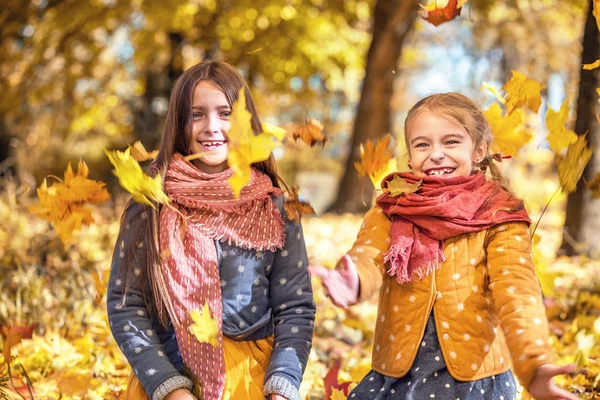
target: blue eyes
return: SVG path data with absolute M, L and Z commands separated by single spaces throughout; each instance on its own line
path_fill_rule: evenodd
M 225 111 L 220 113 L 219 112 L 219 117 L 222 118 L 227 118 L 231 115 L 231 111 Z M 204 114 L 199 112 L 193 112 L 192 115 L 193 119 L 198 119 L 204 116 Z
M 460 144 L 460 142 L 456 140 L 449 140 L 445 142 L 442 144 L 450 146 L 458 144 Z M 414 146 L 417 148 L 424 148 L 429 146 L 429 144 L 427 143 L 419 143 Z

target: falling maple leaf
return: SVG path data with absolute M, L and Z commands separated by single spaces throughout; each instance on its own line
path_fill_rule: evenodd
M 263 122 L 262 128 L 263 126 L 263 131 L 268 134 L 275 137 L 280 140 L 284 139 L 287 133 L 288 132 L 284 129 L 278 126 L 270 124 L 264 123 Z
M 600 199 L 600 173 L 597 173 L 590 182 L 586 182 L 586 186 L 590 189 L 592 193 L 592 197 L 597 198 L 595 199 Z
M 480 86 L 480 90 L 482 89 L 486 89 L 492 93 L 498 100 L 500 102 L 503 104 L 507 103 L 506 102 L 505 98 L 499 93 L 499 89 L 496 88 L 490 84 L 486 82 L 483 82 L 481 88 Z
M 506 155 L 516 156 L 521 148 L 530 141 L 533 136 L 531 132 L 523 128 L 524 116 L 522 111 L 518 110 L 512 114 L 502 116 L 502 111 L 498 103 L 494 103 L 488 109 L 484 111 L 484 115 L 490 125 L 493 134 L 492 149 L 493 153 L 499 152 Z
M 158 150 L 155 150 L 149 153 L 140 141 L 136 141 L 131 148 L 131 153 L 133 157 L 136 161 L 141 162 L 153 159 L 158 155 Z
M 300 201 L 299 198 L 297 188 L 289 188 L 289 199 L 287 199 L 284 205 L 288 219 L 295 221 L 299 223 L 302 215 L 312 215 L 316 213 L 313 208 L 308 202 Z
M 439 0 L 432 2 L 425 6 L 421 5 L 421 9 L 420 14 L 422 18 L 434 26 L 438 26 L 441 24 L 452 20 L 459 16 L 463 5 L 468 1 L 466 0 L 448 0 L 445 7 L 438 7 Z
M 246 102 L 244 88 L 240 89 L 238 100 L 234 102 L 230 116 L 231 126 L 227 134 L 229 146 L 228 162 L 229 166 L 234 172 L 233 176 L 228 180 L 236 198 L 240 196 L 241 191 L 244 186 L 248 184 L 250 177 L 251 165 L 254 163 L 267 160 L 274 148 L 280 144 L 283 137 L 279 132 L 267 131 L 259 134 L 255 134 L 251 125 L 251 115 L 246 108 Z
M 294 131 L 292 135 L 294 140 L 300 139 L 304 142 L 312 147 L 314 147 L 316 143 L 321 143 L 323 148 L 327 140 L 327 139 L 323 131 L 324 127 L 318 120 L 314 119 L 310 119 L 309 121 L 301 125 Z
M 416 192 L 419 188 L 423 180 L 421 180 L 412 184 L 409 183 L 398 175 L 394 175 L 391 181 L 388 181 L 386 187 L 384 191 L 389 193 L 392 197 L 396 197 L 404 194 L 408 194 Z
M 559 179 L 563 192 L 568 193 L 574 192 L 584 170 L 591 157 L 594 150 L 587 148 L 587 141 L 584 134 L 580 136 L 578 136 L 577 141 L 569 146 L 565 155 L 557 154 L 557 167 L 559 175 Z
M 218 324 L 216 320 L 212 318 L 209 306 L 207 302 L 204 303 L 202 310 L 197 309 L 190 311 L 190 317 L 194 323 L 189 326 L 188 329 L 196 338 L 200 343 L 210 343 L 213 347 L 217 347 L 218 343 L 217 339 L 219 332 Z
M 546 138 L 550 146 L 555 153 L 559 153 L 570 145 L 576 142 L 578 138 L 577 134 L 573 131 L 566 128 L 565 124 L 567 121 L 569 112 L 568 101 L 569 100 L 565 99 L 558 113 L 551 108 L 549 108 L 546 115 L 546 124 L 550 133 Z
M 338 382 L 338 376 L 341 365 L 341 360 L 336 359 L 327 373 L 324 379 L 325 400 L 332 400 L 332 394 L 334 389 L 343 391 L 343 392 L 347 397 L 349 390 L 349 386 L 351 382 Z
M 600 58 L 598 61 L 597 59 L 594 63 L 584 64 L 583 65 L 583 69 L 586 70 L 592 70 L 597 68 L 600 67 Z
M 105 151 L 111 163 L 114 167 L 113 173 L 118 177 L 120 185 L 131 194 L 133 199 L 140 204 L 145 204 L 150 206 L 156 208 L 154 203 L 165 204 L 169 204 L 169 197 L 163 192 L 162 179 L 158 173 L 155 177 L 151 177 L 143 172 L 139 164 L 133 157 L 131 153 L 131 149 L 127 148 L 124 152 L 118 151 Z
M 73 232 L 79 230 L 82 226 L 91 224 L 94 220 L 90 211 L 83 206 L 87 203 L 102 203 L 111 197 L 103 182 L 92 180 L 87 178 L 89 171 L 85 162 L 79 161 L 77 174 L 74 173 L 70 164 L 68 164 L 63 180 L 59 179 L 49 187 L 46 178 L 37 190 L 38 197 L 40 201 L 37 205 L 29 206 L 28 209 L 31 213 L 52 223 L 61 241 L 65 243 L 71 239 Z
M 540 83 L 534 80 L 530 79 L 516 71 L 512 70 L 513 75 L 510 80 L 506 82 L 502 89 L 507 91 L 506 99 L 509 116 L 517 109 L 525 105 L 533 111 L 537 113 L 542 102 L 540 92 L 544 86 Z
M 366 145 L 360 144 L 360 151 L 361 161 L 353 163 L 360 177 L 368 176 L 372 182 L 375 188 L 379 189 L 382 178 L 395 171 L 397 163 L 393 156 L 392 150 L 389 149 L 391 141 L 391 136 L 388 132 L 384 137 L 377 140 L 375 144 L 371 141 L 367 141 Z

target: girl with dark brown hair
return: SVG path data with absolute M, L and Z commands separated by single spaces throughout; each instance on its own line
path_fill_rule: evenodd
M 158 158 L 149 166 L 148 175 L 162 175 L 165 191 L 172 203 L 168 206 L 149 207 L 130 201 L 124 213 L 113 259 L 107 299 L 108 314 L 112 333 L 134 371 L 126 398 L 161 400 L 203 399 L 207 400 L 248 399 L 300 400 L 299 387 L 311 347 L 315 309 L 307 266 L 307 259 L 301 225 L 287 218 L 283 205 L 284 200 L 273 158 L 253 165 L 249 184 L 243 188 L 239 198 L 235 198 L 227 181 L 234 172 L 227 165 L 229 119 L 233 104 L 243 88 L 254 133 L 261 133 L 262 126 L 246 83 L 233 67 L 221 61 L 206 61 L 190 68 L 174 84 Z M 219 328 L 213 344 L 198 340 L 189 326 L 195 325 L 190 313 L 206 306 Z M 204 154 L 190 162 L 184 156 L 197 153 Z

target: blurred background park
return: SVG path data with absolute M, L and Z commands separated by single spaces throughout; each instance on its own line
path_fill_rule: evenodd
M 173 81 L 186 69 L 205 58 L 220 58 L 236 66 L 248 81 L 263 121 L 286 129 L 290 135 L 274 153 L 286 181 L 298 187 L 301 199 L 311 202 L 317 214 L 303 219 L 310 259 L 331 267 L 351 245 L 376 191 L 369 179 L 358 175 L 353 163 L 361 161 L 360 145 L 391 133 L 397 170 L 406 170 L 406 155 L 403 146 L 403 121 L 409 108 L 424 95 L 454 90 L 472 98 L 483 109 L 506 108 L 506 83 L 518 73 L 541 85 L 541 107 L 522 107 L 511 121 L 508 111 L 493 126 L 519 141 L 502 165 L 516 193 L 523 198 L 536 227 L 534 255 L 544 292 L 556 358 L 561 363 L 578 362 L 578 372 L 561 378 L 558 383 L 586 399 L 598 398 L 600 387 L 600 207 L 600 173 L 599 74 L 595 61 L 600 59 L 599 27 L 592 0 L 115 0 L 0 0 L 0 329 L 3 352 L 0 358 L 0 398 L 97 399 L 122 397 L 130 371 L 107 327 L 104 296 L 119 219 L 128 196 L 112 173 L 105 150 L 122 150 L 139 139 L 148 151 L 158 147 Z M 332 306 L 317 280 L 313 282 L 319 312 L 314 346 L 301 391 L 309 399 L 331 398 L 333 380 L 324 379 L 328 371 L 341 382 L 357 382 L 369 369 L 376 305 L 374 301 L 343 311 Z M 87 206 L 93 220 L 73 232 L 68 242 L 60 239 L 53 224 L 31 213 L 28 208 L 39 201 L 35 192 L 46 176 L 49 184 L 81 160 L 88 164 L 89 178 L 107 183 L 110 200 Z M 292 133 L 314 119 L 320 122 L 327 141 L 313 147 L 292 139 Z M 558 148 L 545 138 L 553 131 L 561 137 L 574 136 Z M 548 118 L 561 110 L 559 127 L 551 127 Z

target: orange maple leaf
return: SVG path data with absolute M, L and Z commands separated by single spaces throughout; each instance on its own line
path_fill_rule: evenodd
M 284 206 L 288 219 L 295 221 L 299 223 L 302 215 L 312 215 L 316 213 L 313 208 L 308 202 L 300 201 L 297 191 L 297 188 L 289 188 L 289 199 L 285 202 Z
M 314 147 L 317 143 L 321 143 L 322 147 L 326 144 L 327 138 L 323 131 L 324 127 L 318 120 L 314 119 L 310 119 L 309 121 L 301 125 L 294 131 L 292 135 L 294 140 L 300 139 L 304 142 L 312 147 Z
M 111 197 L 105 187 L 105 183 L 88 179 L 88 168 L 84 161 L 80 161 L 77 174 L 74 174 L 70 164 L 68 165 L 64 175 L 64 180 L 54 177 L 57 181 L 48 187 L 46 178 L 37 190 L 38 197 L 40 201 L 37 205 L 29 206 L 28 209 L 32 214 L 49 221 L 53 224 L 61 241 L 66 242 L 72 237 L 73 232 L 80 229 L 82 225 L 90 225 L 94 220 L 90 211 L 83 206 L 87 203 L 102 203 Z
M 151 152 L 148 152 L 140 141 L 136 141 L 131 147 L 131 154 L 134 159 L 139 162 L 147 161 L 148 160 L 155 159 L 158 154 L 158 149 Z
M 461 1 L 457 0 L 449 0 L 445 7 L 438 8 L 437 1 L 425 6 L 421 5 L 421 9 L 420 13 L 422 18 L 434 26 L 438 26 L 441 24 L 452 20 L 459 16 L 462 9 L 462 5 L 467 2 L 464 0 Z
M 361 161 L 353 163 L 360 177 L 368 176 L 371 180 L 374 186 L 378 188 L 380 183 L 384 176 L 394 171 L 395 163 L 392 151 L 389 147 L 391 142 L 391 136 L 388 132 L 384 137 L 377 140 L 375 144 L 371 141 L 367 141 L 366 145 L 360 144 L 360 151 Z

